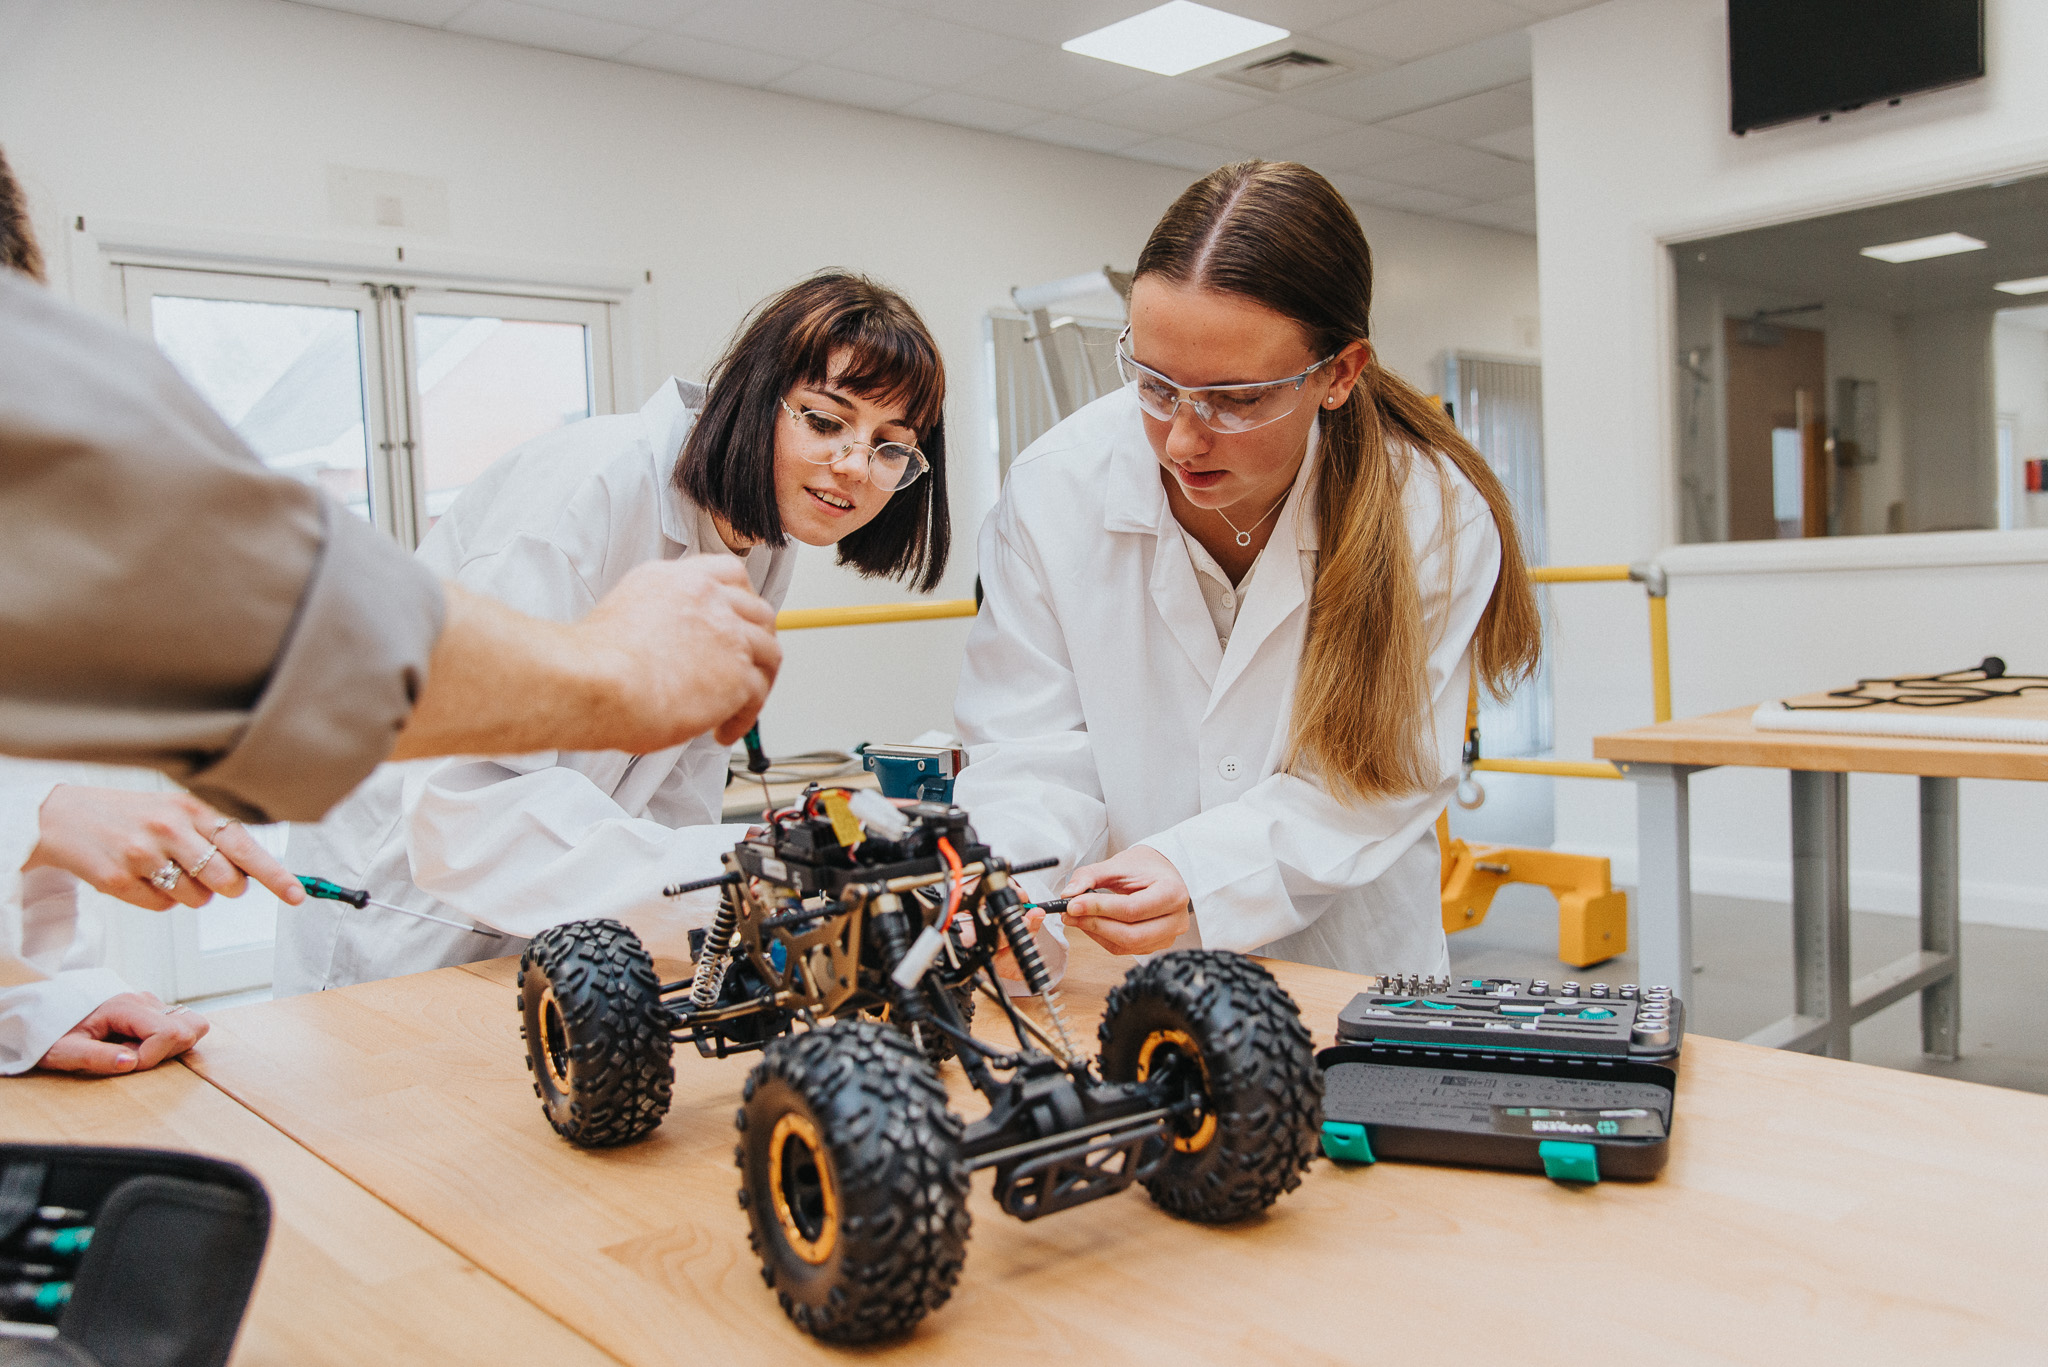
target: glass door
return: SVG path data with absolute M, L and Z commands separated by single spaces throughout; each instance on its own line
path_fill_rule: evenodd
M 528 441 L 596 413 L 613 411 L 609 335 L 609 306 L 598 302 L 462 291 L 414 289 L 402 302 L 409 398 L 418 444 L 414 470 L 417 526 L 422 537 L 470 481 L 501 456 Z
M 377 300 L 368 288 L 324 281 L 162 268 L 122 267 L 127 319 L 132 330 L 151 339 L 267 465 L 323 488 L 345 506 L 393 534 L 398 533 L 395 446 L 390 436 L 392 418 L 382 396 L 383 354 Z

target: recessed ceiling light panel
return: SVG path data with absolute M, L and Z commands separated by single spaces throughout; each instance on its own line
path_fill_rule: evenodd
M 1288 30 L 1186 0 L 1172 1 L 1061 44 L 1064 50 L 1164 75 L 1175 76 L 1289 37 Z
M 2029 295 L 2048 292 L 2048 275 L 1995 283 L 1994 288 L 1999 291 L 2014 295 Z
M 1982 249 L 1986 246 L 1985 242 L 1957 231 L 1863 248 L 1859 254 L 1890 263 L 1904 263 Z

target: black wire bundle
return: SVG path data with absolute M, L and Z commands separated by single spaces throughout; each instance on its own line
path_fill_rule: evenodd
M 1887 703 L 1919 708 L 1948 707 L 2023 694 L 2030 691 L 2048 690 L 2048 676 L 2009 675 L 2001 657 L 1986 657 L 1978 666 L 1933 675 L 1859 679 L 1853 687 L 1830 691 L 1824 696 L 1842 701 L 1826 703 L 1781 703 L 1786 710 L 1853 710 Z M 1878 687 L 1898 690 L 1892 695 L 1873 695 L 1866 690 Z

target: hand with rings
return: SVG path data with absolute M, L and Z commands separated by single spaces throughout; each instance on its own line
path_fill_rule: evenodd
M 229 819 L 192 795 L 94 788 L 67 784 L 54 787 L 38 813 L 39 842 L 22 868 L 51 867 L 62 869 L 102 892 L 148 910 L 163 911 L 176 904 L 201 907 L 216 893 L 233 898 L 244 893 L 252 878 L 292 905 L 306 900 L 302 887 L 238 820 Z

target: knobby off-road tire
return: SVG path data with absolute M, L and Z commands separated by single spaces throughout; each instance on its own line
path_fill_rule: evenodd
M 862 1343 L 905 1333 L 949 1298 L 961 1270 L 969 1228 L 967 1169 L 961 1159 L 962 1123 L 947 1108 L 945 1091 L 913 1043 L 893 1026 L 858 1020 L 840 1022 L 780 1040 L 769 1047 L 745 1084 L 736 1157 L 742 1179 L 739 1197 L 751 1223 L 750 1241 L 785 1313 L 804 1331 L 829 1343 Z
M 1172 1153 L 1145 1185 L 1157 1204 L 1177 1216 L 1209 1223 L 1233 1221 L 1258 1213 L 1294 1187 L 1316 1152 L 1323 1080 L 1315 1065 L 1311 1040 L 1294 1002 L 1265 969 L 1242 955 L 1205 949 L 1170 952 L 1133 969 L 1109 997 L 1099 1035 L 1101 1072 L 1110 1081 L 1134 1081 L 1169 1070 L 1181 1090 L 1198 1089 L 1207 1103 L 1180 1127 Z
M 629 927 L 611 920 L 589 920 L 550 928 L 532 939 L 522 956 L 518 982 L 523 1035 L 536 1094 L 552 1127 L 568 1141 L 584 1147 L 612 1147 L 639 1139 L 660 1124 L 670 1104 L 673 1078 L 668 1016 L 660 1001 L 659 983 L 649 954 Z

